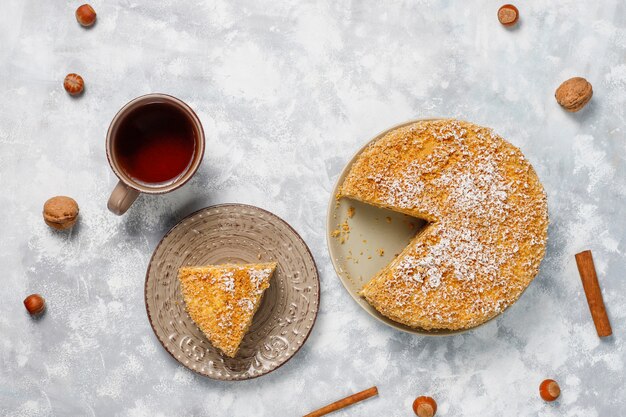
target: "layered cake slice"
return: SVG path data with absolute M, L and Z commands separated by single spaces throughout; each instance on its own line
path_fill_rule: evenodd
M 261 302 L 263 294 L 270 284 L 270 280 L 276 268 L 276 263 L 214 265 L 180 268 L 178 274 L 187 311 L 192 319 L 213 345 L 229 357 L 235 357 L 239 348 L 241 341 L 251 325 L 253 318 Z

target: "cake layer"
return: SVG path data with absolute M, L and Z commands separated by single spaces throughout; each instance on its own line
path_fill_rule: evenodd
M 192 319 L 213 345 L 228 356 L 234 357 L 244 336 L 252 323 L 253 317 L 259 306 L 264 292 L 270 286 L 270 279 L 276 267 L 276 263 L 238 265 L 230 264 L 180 268 L 178 275 L 187 311 Z

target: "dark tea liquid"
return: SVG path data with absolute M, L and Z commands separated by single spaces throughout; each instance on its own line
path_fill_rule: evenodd
M 160 103 L 154 103 L 142 106 L 129 113 L 121 122 L 114 145 L 114 151 L 121 169 L 133 179 L 143 183 L 154 184 L 165 183 L 174 180 L 187 170 L 192 160 L 195 149 L 195 132 L 191 121 L 186 114 L 172 104 Z

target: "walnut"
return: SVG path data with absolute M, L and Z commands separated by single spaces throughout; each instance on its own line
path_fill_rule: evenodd
M 43 217 L 46 224 L 51 227 L 58 230 L 63 230 L 71 228 L 76 223 L 79 212 L 79 207 L 75 200 L 69 197 L 61 196 L 57 196 L 51 198 L 45 202 L 43 210 Z
M 592 86 L 587 80 L 581 77 L 574 77 L 563 82 L 556 90 L 555 96 L 558 103 L 569 112 L 576 112 L 582 109 L 589 101 L 593 95 Z

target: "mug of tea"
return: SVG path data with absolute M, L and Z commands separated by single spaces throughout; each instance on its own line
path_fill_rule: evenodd
M 137 98 L 126 104 L 114 117 L 108 130 L 106 140 L 106 152 L 109 163 L 119 180 L 108 201 L 108 209 L 118 215 L 124 214 L 136 199 L 140 193 L 159 194 L 170 192 L 184 185 L 196 172 L 203 158 L 205 143 L 204 132 L 199 118 L 187 104 L 177 98 L 163 94 L 149 94 Z

